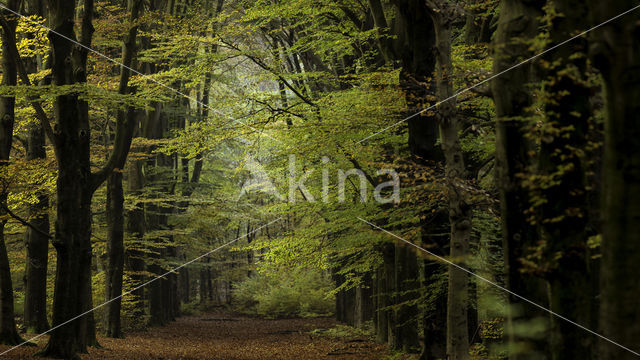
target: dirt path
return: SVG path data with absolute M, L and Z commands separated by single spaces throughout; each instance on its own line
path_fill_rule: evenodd
M 330 328 L 336 325 L 335 320 L 326 318 L 270 320 L 256 319 L 219 314 L 211 314 L 199 316 L 185 316 L 164 327 L 152 328 L 148 331 L 128 334 L 125 339 L 112 339 L 100 338 L 99 340 L 104 349 L 89 349 L 90 353 L 81 357 L 85 359 L 113 359 L 124 360 L 157 359 L 218 359 L 231 360 L 286 359 L 298 360 L 309 359 L 383 359 L 388 353 L 385 347 L 362 339 L 347 340 L 308 334 L 311 330 L 321 328 Z M 2 357 L 9 359 L 28 359 L 37 349 L 33 347 L 21 347 Z M 43 337 L 39 342 L 41 347 L 47 342 Z M 0 353 L 9 347 L 0 345 Z

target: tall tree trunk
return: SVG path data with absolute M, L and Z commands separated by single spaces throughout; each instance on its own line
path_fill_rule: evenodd
M 29 332 L 42 333 L 49 328 L 47 319 L 46 304 L 47 295 L 46 291 L 49 239 L 45 234 L 49 233 L 49 216 L 47 212 L 49 207 L 49 200 L 47 194 L 39 194 L 37 203 L 29 206 L 29 214 L 31 219 L 31 225 L 41 231 L 36 231 L 29 227 L 25 235 L 25 241 L 27 253 L 27 260 L 25 266 L 25 288 L 24 321 L 25 326 Z M 44 131 L 40 125 L 34 125 L 29 131 L 27 160 L 45 159 L 46 155 Z
M 105 291 L 106 301 L 116 299 L 107 304 L 107 315 L 105 319 L 105 336 L 117 338 L 123 336 L 121 326 L 121 300 L 124 265 L 124 195 L 122 181 L 126 158 L 122 158 L 121 162 L 115 165 L 115 170 L 109 177 L 107 181 L 107 247 L 108 265 L 106 271 L 106 287 Z M 131 92 L 128 85 L 131 72 L 128 68 L 132 66 L 134 59 L 138 26 L 136 22 L 142 9 L 142 0 L 128 0 L 128 8 L 130 12 L 129 24 L 130 28 L 124 40 L 121 71 L 119 89 L 119 94 L 125 95 Z M 132 133 L 136 119 L 136 110 L 130 107 L 126 111 L 118 110 L 118 122 L 122 123 L 126 120 L 129 125 L 128 131 Z
M 442 329 L 446 329 L 447 323 L 447 281 L 443 280 L 439 281 L 446 272 L 446 267 L 439 263 L 431 260 L 423 260 L 424 282 L 423 286 L 426 288 L 432 288 L 443 289 L 441 294 L 435 294 L 434 305 L 433 311 L 428 311 L 424 312 L 422 320 L 423 321 L 424 343 L 422 351 L 419 358 L 421 360 L 427 360 L 444 359 L 446 356 L 447 333 Z
M 457 109 L 456 99 L 451 99 L 439 105 L 437 113 L 443 152 L 445 157 L 445 178 L 447 183 L 449 219 L 451 231 L 450 248 L 450 260 L 467 269 L 465 262 L 469 254 L 471 231 L 472 208 L 465 201 L 467 194 L 465 182 L 467 178 L 463 152 L 460 145 L 459 134 L 461 124 Z M 469 274 L 450 264 L 448 270 L 447 331 L 447 357 L 452 360 L 469 360 L 469 340 L 468 319 L 469 293 L 468 289 Z M 437 1 L 426 1 L 429 4 L 436 34 L 436 43 L 435 52 L 437 61 L 436 74 L 437 98 L 441 101 L 448 99 L 454 94 L 453 85 L 453 67 L 451 53 L 452 30 L 451 25 L 456 14 L 452 7 L 442 2 Z
M 105 166 L 96 173 L 91 174 L 90 149 L 90 130 L 88 114 L 88 103 L 80 98 L 78 93 L 71 92 L 56 97 L 54 104 L 54 114 L 57 121 L 53 130 L 41 108 L 35 106 L 39 117 L 45 126 L 55 151 L 58 167 L 57 192 L 57 215 L 55 235 L 53 243 L 57 253 L 56 275 L 53 310 L 53 326 L 59 326 L 52 332 L 48 343 L 42 354 L 46 356 L 69 358 L 77 357 L 77 352 L 86 351 L 86 345 L 97 345 L 94 317 L 92 311 L 91 270 L 92 253 L 91 248 L 91 199 L 94 192 L 106 179 L 116 165 L 125 159 L 131 143 L 131 134 L 126 131 L 127 124 L 117 122 L 115 145 Z M 65 86 L 86 83 L 88 49 L 91 45 L 94 29 L 92 23 L 94 8 L 93 0 L 84 0 L 81 15 L 81 36 L 78 41 L 82 46 L 75 45 L 71 40 L 76 39 L 74 27 L 75 19 L 76 1 L 49 0 L 50 18 L 53 31 L 48 34 L 53 48 L 52 73 L 55 86 Z M 14 46 L 12 50 L 14 63 L 22 62 Z
M 179 281 L 180 287 L 180 301 L 185 304 L 190 303 L 191 301 L 191 287 L 190 272 L 183 268 L 183 270 L 179 273 L 180 277 Z M 183 254 L 182 259 L 182 263 L 187 262 L 186 255 Z
M 57 215 L 54 246 L 57 252 L 57 262 L 53 309 L 53 326 L 59 325 L 89 310 L 91 295 L 91 199 L 95 186 L 91 171 L 89 156 L 90 146 L 90 130 L 88 118 L 88 104 L 79 98 L 77 94 L 72 93 L 56 97 L 54 109 L 56 121 L 54 145 L 56 149 L 58 165 L 57 194 Z M 59 86 L 86 83 L 87 50 L 75 45 L 63 37 L 50 32 L 50 39 L 53 50 L 52 72 L 55 85 Z M 77 352 L 86 352 L 86 345 L 95 341 L 95 330 L 92 326 L 92 313 L 88 314 L 54 330 L 44 351 L 44 355 L 53 357 L 74 358 Z M 75 40 L 74 22 L 76 1 L 49 0 L 52 27 L 58 34 Z M 90 47 L 93 30 L 91 23 L 93 10 L 93 1 L 85 0 L 81 42 Z
M 125 248 L 125 264 L 132 280 L 135 285 L 142 284 L 146 278 L 142 273 L 145 271 L 144 251 L 141 251 L 143 238 L 146 231 L 146 226 L 144 212 L 144 205 L 140 202 L 135 202 L 132 207 L 127 213 L 126 220 L 126 230 L 133 240 Z M 140 196 L 144 186 L 144 176 L 142 170 L 143 160 L 137 160 L 128 164 L 127 175 L 127 188 L 129 193 L 133 196 Z M 144 288 L 135 290 L 132 294 L 135 306 L 132 318 L 136 319 L 144 315 L 145 311 L 144 302 Z
M 114 171 L 109 177 L 107 181 L 107 261 L 105 289 L 105 301 L 116 299 L 107 304 L 104 328 L 106 337 L 119 338 L 123 337 L 121 326 L 121 298 L 117 298 L 122 292 L 122 285 L 124 266 L 124 197 L 122 185 L 122 173 L 118 171 Z
M 531 65 L 527 64 L 514 69 L 494 79 L 492 85 L 497 118 L 496 129 L 496 164 L 497 182 L 500 196 L 502 236 L 507 288 L 542 305 L 546 304 L 544 293 L 540 292 L 541 281 L 523 270 L 521 261 L 527 249 L 537 242 L 536 230 L 527 220 L 525 212 L 530 206 L 528 190 L 524 188 L 518 175 L 527 172 L 532 160 L 530 153 L 532 145 L 526 136 L 528 119 L 532 102 L 530 85 L 534 77 Z M 524 40 L 534 38 L 538 30 L 538 19 L 541 15 L 541 4 L 535 1 L 511 0 L 503 0 L 500 5 L 500 14 L 498 26 L 494 39 L 495 47 L 493 73 L 499 73 L 514 65 L 531 54 Z M 510 295 L 508 299 L 508 310 L 505 334 L 508 338 L 510 351 L 508 357 L 512 360 L 545 358 L 544 346 L 521 331 L 516 334 L 516 328 L 521 327 L 526 320 L 525 314 L 541 315 L 537 312 L 532 312 L 516 297 Z
M 587 168 L 587 135 L 590 118 L 593 112 L 590 103 L 591 90 L 587 77 L 587 39 L 577 39 L 557 49 L 549 58 L 545 68 L 547 85 L 544 93 L 546 121 L 542 131 L 538 168 L 540 182 L 534 190 L 543 202 L 538 209 L 541 240 L 546 248 L 544 261 L 550 271 L 545 275 L 549 283 L 550 309 L 589 328 L 596 328 L 596 323 L 592 317 L 592 308 L 596 295 L 592 285 L 592 272 L 590 268 L 587 241 L 590 234 L 587 227 L 588 215 L 588 194 L 585 172 Z M 591 359 L 595 339 L 576 330 L 575 325 L 552 316 L 550 344 L 552 359 Z M 552 44 L 557 44 L 572 36 L 583 24 L 588 15 L 586 3 L 578 0 L 554 0 L 552 4 L 557 15 L 553 18 L 550 31 Z
M 0 310 L 0 343 L 14 345 L 22 341 L 17 332 L 14 317 L 13 288 L 9 260 L 4 237 L 4 229 L 6 222 L 6 213 L 4 209 L 7 205 L 7 194 L 3 189 L 0 193 Z M 7 21 L 2 24 L 2 58 L 0 59 L 2 67 L 2 86 L 17 86 L 17 67 L 10 54 L 10 45 L 16 42 L 15 32 L 17 24 L 17 19 L 7 11 L 2 10 Z M 0 97 L 0 173 L 7 172 L 5 168 L 9 161 L 13 137 L 13 130 L 15 119 L 15 97 Z M 13 10 L 18 10 L 19 1 L 11 0 L 6 5 Z
M 640 57 L 639 18 L 637 10 L 598 30 L 592 50 L 594 63 L 601 70 L 605 85 L 606 101 L 605 139 L 603 173 L 604 178 L 603 195 L 603 211 L 604 223 L 602 251 L 600 328 L 605 336 L 640 353 L 640 313 L 638 309 L 638 297 L 640 286 L 636 275 L 640 273 L 640 254 L 637 247 L 640 242 L 640 232 L 636 229 L 640 221 L 640 103 Z M 608 2 L 590 1 L 594 19 L 598 24 L 638 5 L 634 0 L 617 0 Z M 601 342 L 601 359 L 634 359 L 638 356 L 609 343 Z
M 24 314 L 24 324 L 28 332 L 41 333 L 49 329 L 46 307 L 47 276 L 49 237 L 42 235 L 50 232 L 49 213 L 49 197 L 45 194 L 38 194 L 38 202 L 30 205 L 28 210 L 32 225 L 41 231 L 36 231 L 30 227 L 26 228 L 25 243 L 27 260 L 25 266 L 24 287 L 25 291 Z M 42 160 L 46 159 L 45 136 L 42 124 L 34 124 L 29 127 L 26 160 Z M 41 16 L 46 16 L 43 0 L 29 1 L 29 13 Z M 40 68 L 45 68 L 49 65 L 42 66 L 42 58 L 32 58 L 33 72 L 37 72 Z M 48 84 L 48 79 L 42 82 Z
M 356 311 L 354 323 L 354 326 L 359 327 L 363 327 L 367 321 L 371 320 L 373 316 L 373 283 L 371 274 L 369 273 L 363 275 L 363 283 L 356 288 L 356 297 L 355 301 Z
M 419 351 L 420 347 L 418 339 L 418 309 L 417 305 L 406 305 L 406 303 L 416 299 L 418 294 L 419 285 L 419 274 L 416 254 L 413 248 L 409 248 L 407 244 L 400 244 L 396 243 L 395 256 L 395 281 L 398 294 L 396 298 L 399 304 L 403 304 L 396 309 L 395 314 L 397 325 L 394 330 L 396 334 L 396 348 L 401 350 L 406 353 L 414 353 Z
M 395 244 L 389 243 L 383 247 L 384 273 L 384 292 L 386 296 L 387 306 L 390 307 L 396 304 L 397 288 L 395 273 Z M 387 323 L 382 325 L 386 326 L 387 339 L 386 340 L 391 348 L 396 348 L 397 338 L 396 326 L 397 324 L 395 315 L 393 309 L 387 309 L 385 318 Z
M 410 149 L 416 160 L 421 163 L 439 161 L 443 156 L 437 145 L 438 127 L 436 122 L 415 114 L 427 106 L 427 97 L 434 91 L 424 84 L 430 84 L 436 62 L 432 49 L 435 44 L 434 27 L 425 2 L 421 0 L 392 1 L 395 12 L 393 23 L 388 24 L 382 3 L 378 0 L 369 0 L 369 9 L 380 36 L 378 43 L 387 65 L 402 68 L 400 75 L 400 86 L 405 92 L 405 98 L 408 106 L 407 111 Z M 417 323 L 417 308 L 399 308 L 394 317 L 381 314 L 383 318 L 394 319 L 398 322 L 390 330 L 388 337 L 395 346 L 411 352 L 418 348 Z M 403 247 L 397 247 L 396 267 L 403 270 L 396 273 L 395 288 L 386 291 L 398 291 L 403 294 L 397 300 L 406 302 L 411 296 L 411 290 L 417 289 L 418 268 L 415 253 Z M 431 314 L 424 314 L 421 318 L 432 318 Z M 426 344 L 423 353 L 428 353 Z M 396 36 L 393 40 L 391 34 Z
M 386 343 L 388 338 L 387 318 L 389 315 L 389 311 L 384 307 L 389 306 L 389 299 L 386 286 L 386 278 L 385 267 L 383 266 L 377 270 L 375 279 L 376 283 L 376 292 L 375 297 L 376 305 L 375 309 L 376 317 L 375 315 L 376 321 L 375 325 L 376 331 L 376 341 L 380 343 Z

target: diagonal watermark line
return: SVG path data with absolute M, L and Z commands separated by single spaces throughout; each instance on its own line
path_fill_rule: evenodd
M 205 104 L 197 99 L 153 78 L 150 76 L 123 64 L 123 63 L 79 42 L 31 19 L 26 16 L 0 4 L 0 8 L 1 8 L 15 15 L 24 19 L 30 23 L 46 30 L 56 35 L 81 47 L 86 50 L 95 54 L 104 59 L 132 72 L 133 73 L 140 76 L 146 80 L 160 86 L 197 104 L 217 114 L 247 127 L 274 140 L 280 141 L 252 126 L 228 115 L 217 109 Z
M 55 326 L 50 329 L 27 340 L 6 350 L 0 354 L 2 356 L 17 348 L 29 343 L 45 335 L 86 315 L 124 296 L 132 293 L 150 284 L 155 281 L 164 277 L 186 266 L 191 264 L 216 252 L 264 228 L 283 219 L 284 218 L 279 218 L 251 231 L 246 234 L 224 244 L 187 262 L 180 265 L 136 287 L 97 306 L 74 317 L 62 323 Z
M 393 237 L 406 243 L 411 246 L 432 256 L 438 260 L 448 264 L 493 286 L 518 298 L 558 318 L 578 327 L 583 330 L 625 350 L 639 357 L 640 357 L 640 353 L 639 353 L 604 336 L 551 310 L 544 307 L 496 283 L 461 266 L 421 247 L 395 234 L 364 219 L 356 217 L 361 221 Z
M 437 107 L 443 103 L 447 102 L 484 84 L 500 76 L 532 61 L 554 50 L 587 34 L 592 31 L 597 29 L 622 17 L 640 8 L 640 4 L 630 9 L 576 35 L 547 49 L 540 53 L 529 58 L 487 78 L 470 87 L 464 89 L 447 98 L 437 102 L 434 104 L 387 127 L 373 134 L 368 136 L 357 142 L 359 144 L 407 121 Z

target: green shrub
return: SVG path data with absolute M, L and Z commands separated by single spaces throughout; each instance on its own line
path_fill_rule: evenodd
M 199 302 L 193 301 L 194 302 L 186 303 L 181 303 L 180 314 L 189 316 L 190 315 L 199 315 L 202 313 L 201 308 Z
M 300 300 L 301 295 L 296 290 L 285 285 L 281 286 L 277 286 L 272 288 L 265 294 L 257 296 L 257 301 L 256 310 L 259 315 L 270 318 L 285 317 L 292 317 L 300 314 L 301 307 Z
M 236 311 L 269 318 L 290 317 L 312 317 L 332 314 L 335 303 L 333 298 L 327 295 L 332 289 L 331 280 L 326 276 L 316 271 L 308 270 L 299 270 L 288 272 L 281 271 L 271 274 L 257 274 L 235 285 L 233 291 L 233 304 Z
M 316 329 L 311 331 L 310 334 L 334 338 L 338 338 L 346 340 L 350 340 L 364 338 L 373 339 L 374 334 L 373 325 L 371 322 L 366 322 L 363 327 L 359 328 L 354 327 L 349 325 L 339 324 L 334 327 L 325 329 Z

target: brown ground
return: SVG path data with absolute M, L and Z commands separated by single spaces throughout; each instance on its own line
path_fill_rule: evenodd
M 347 340 L 309 334 L 310 330 L 336 326 L 335 320 L 327 318 L 268 320 L 217 314 L 196 316 L 185 316 L 164 327 L 152 328 L 148 331 L 128 334 L 125 339 L 112 339 L 100 338 L 99 340 L 104 349 L 90 349 L 88 354 L 82 355 L 82 359 L 109 359 L 128 360 L 151 359 L 218 359 L 231 360 L 286 359 L 302 360 L 311 359 L 334 359 L 338 360 L 365 359 L 381 359 L 389 355 L 385 347 L 362 339 Z M 20 359 L 31 358 L 37 348 L 22 346 L 1 357 L 8 359 Z M 46 337 L 38 339 L 39 349 L 46 343 Z M 0 352 L 5 351 L 8 346 L 0 346 Z

